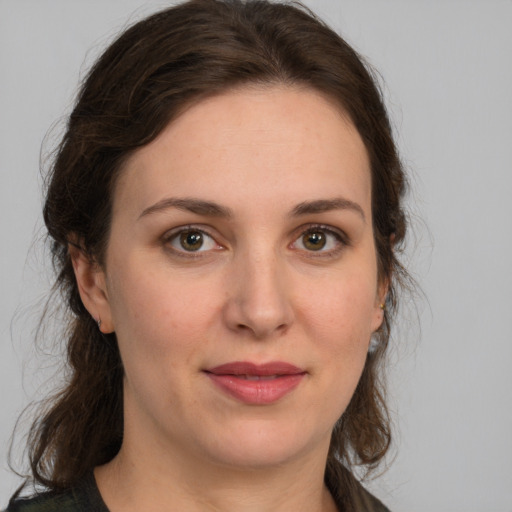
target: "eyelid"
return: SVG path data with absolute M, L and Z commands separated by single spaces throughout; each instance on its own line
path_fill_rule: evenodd
M 334 237 L 337 241 L 337 247 L 329 250 L 309 251 L 306 249 L 297 249 L 311 257 L 326 257 L 335 256 L 346 247 L 351 245 L 349 236 L 341 229 L 328 225 L 316 223 L 300 226 L 295 232 L 293 241 L 290 245 L 292 246 L 303 236 L 308 233 L 313 233 L 316 231 L 321 231 Z
M 224 249 L 223 244 L 219 243 L 216 236 L 211 233 L 207 226 L 199 225 L 189 224 L 187 225 L 178 226 L 167 231 L 165 233 L 162 237 L 162 241 L 165 246 L 176 255 L 187 258 L 195 258 L 204 257 L 206 253 L 208 253 L 214 250 Z M 170 245 L 170 242 L 179 236 L 182 232 L 198 232 L 213 240 L 217 247 L 213 249 L 193 251 L 180 250 Z
M 225 249 L 225 245 L 218 241 L 218 236 L 213 234 L 208 226 L 193 224 L 188 224 L 175 227 L 165 232 L 162 239 L 164 245 L 177 256 L 187 258 L 199 258 L 205 256 L 213 251 Z M 316 231 L 322 231 L 327 235 L 336 238 L 336 245 L 333 249 L 316 251 L 304 249 L 294 248 L 310 257 L 321 258 L 326 258 L 335 256 L 345 248 L 351 245 L 349 236 L 342 230 L 331 225 L 316 223 L 301 225 L 293 231 L 293 239 L 289 246 L 292 248 L 302 236 L 308 233 L 312 233 Z M 180 250 L 171 246 L 170 242 L 182 233 L 188 231 L 197 231 L 212 239 L 217 247 L 212 249 L 193 251 Z

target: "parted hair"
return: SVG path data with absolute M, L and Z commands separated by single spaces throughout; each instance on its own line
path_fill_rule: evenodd
M 375 348 L 369 352 L 360 381 L 348 407 L 333 429 L 325 476 L 328 486 L 350 510 L 353 467 L 373 470 L 386 454 L 392 439 L 382 374 L 391 326 L 397 305 L 397 289 L 405 272 L 397 257 L 407 229 L 402 203 L 406 182 L 377 80 L 367 63 L 339 36 L 300 3 L 276 3 L 263 0 L 190 0 L 152 15 L 128 28 L 106 49 L 85 77 L 47 176 L 44 214 L 56 275 L 55 286 L 70 314 L 66 334 L 68 377 L 62 388 L 47 402 L 42 414 L 33 423 L 29 437 L 29 456 L 33 482 L 57 491 L 69 488 L 97 466 L 110 461 L 120 449 L 123 438 L 123 368 L 115 333 L 103 335 L 81 302 L 68 249 L 70 244 L 79 241 L 82 251 L 99 264 L 103 265 L 111 220 L 113 191 L 127 157 L 153 140 L 187 107 L 205 97 L 248 85 L 290 85 L 313 89 L 333 100 L 356 127 L 367 149 L 371 166 L 372 214 L 379 278 L 389 283 L 384 322 Z

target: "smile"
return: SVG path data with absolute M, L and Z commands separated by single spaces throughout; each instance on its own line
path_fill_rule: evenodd
M 222 392 L 248 405 L 267 405 L 276 402 L 294 390 L 306 375 L 305 371 L 291 364 L 282 362 L 275 362 L 259 365 L 248 362 L 231 362 L 206 370 L 205 373 Z

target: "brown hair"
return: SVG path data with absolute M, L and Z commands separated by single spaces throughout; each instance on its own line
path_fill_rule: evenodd
M 80 299 L 68 251 L 71 234 L 90 257 L 102 264 L 109 232 L 112 194 L 124 161 L 136 150 L 152 141 L 186 106 L 204 97 L 246 84 L 287 84 L 308 86 L 335 100 L 354 123 L 367 149 L 371 163 L 373 223 L 380 278 L 391 282 L 384 319 L 377 348 L 369 353 L 364 370 L 352 400 L 333 431 L 325 478 L 332 492 L 349 496 L 351 477 L 347 469 L 356 464 L 372 470 L 387 452 L 391 436 L 380 371 L 397 302 L 396 286 L 404 272 L 395 254 L 405 236 L 406 224 L 401 202 L 405 187 L 405 179 L 379 89 L 368 68 L 345 41 L 301 5 L 239 0 L 193 0 L 157 13 L 129 28 L 105 51 L 86 77 L 49 174 L 44 218 L 52 243 L 52 255 L 57 274 L 56 287 L 61 291 L 73 318 L 68 328 L 67 353 L 71 376 L 65 386 L 52 400 L 48 409 L 32 426 L 28 445 L 34 481 L 57 491 L 71 486 L 96 466 L 110 461 L 120 449 L 123 433 L 122 386 L 123 370 L 115 335 L 102 335 Z

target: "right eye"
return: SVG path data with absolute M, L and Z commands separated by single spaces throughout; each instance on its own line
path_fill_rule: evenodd
M 167 243 L 171 246 L 173 250 L 184 253 L 192 253 L 205 252 L 220 247 L 212 237 L 204 231 L 196 228 L 183 228 L 167 237 Z

